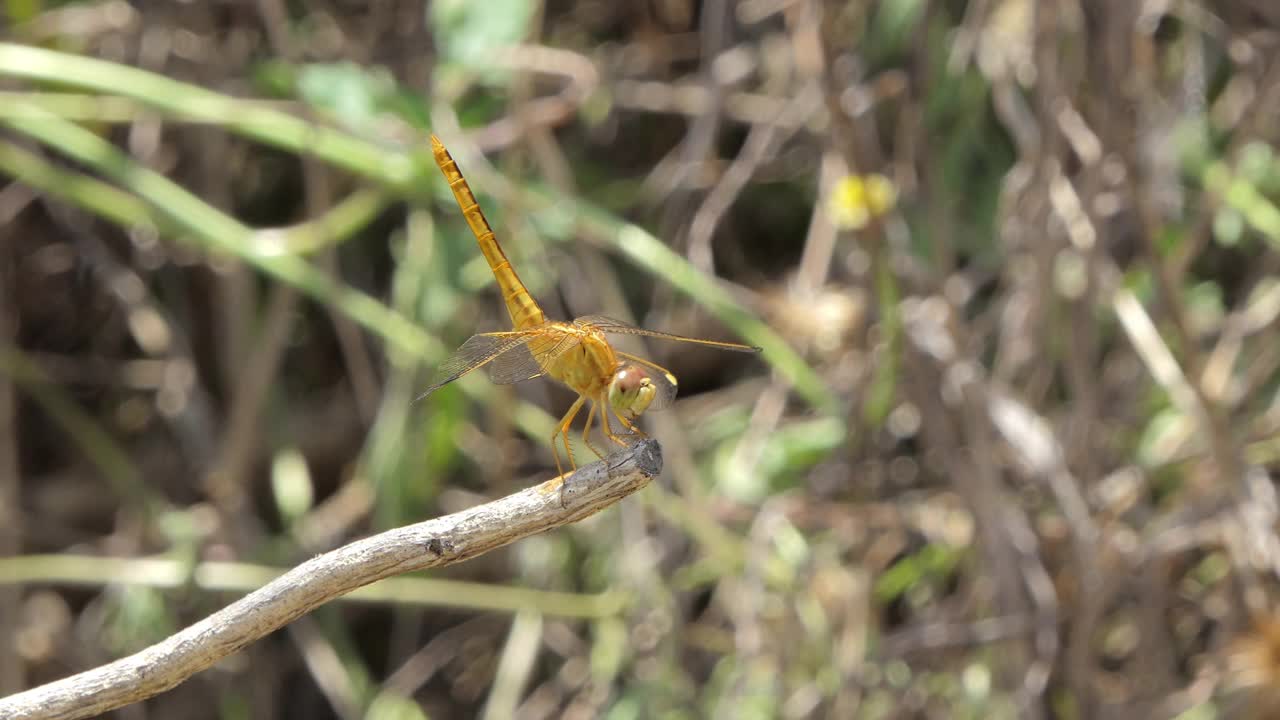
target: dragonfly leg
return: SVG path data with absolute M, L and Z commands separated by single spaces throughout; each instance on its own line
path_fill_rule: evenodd
M 604 433 L 608 439 L 621 446 L 626 447 L 628 444 L 614 433 L 609 418 L 611 409 L 611 405 L 608 403 L 607 392 L 601 394 L 601 398 L 597 400 L 597 404 L 600 409 L 601 420 Z
M 615 443 L 624 447 L 628 446 L 628 442 L 613 431 L 609 417 L 613 408 L 607 401 L 607 395 L 602 395 L 602 399 L 597 401 L 600 408 L 600 412 L 602 424 L 606 436 Z M 624 418 L 615 412 L 611 413 L 625 425 L 624 426 L 628 428 L 633 432 L 639 432 Z M 643 433 L 639 433 L 640 437 L 644 437 Z
M 551 444 L 559 475 L 564 475 L 564 471 L 560 461 L 557 445 L 557 438 L 561 439 L 565 448 L 571 470 L 577 470 L 568 434 L 570 425 L 586 400 L 585 396 L 579 396 L 563 417 L 558 425 L 556 430 L 551 437 Z
M 642 431 L 634 424 L 621 414 L 616 415 L 621 422 L 632 434 L 638 438 L 644 438 L 648 437 L 647 434 Z
M 598 411 L 603 415 L 603 411 L 600 408 L 598 403 L 594 402 L 590 402 L 582 437 L 584 442 L 590 450 L 602 459 L 606 456 L 597 447 L 592 444 L 590 437 L 590 433 L 595 416 Z

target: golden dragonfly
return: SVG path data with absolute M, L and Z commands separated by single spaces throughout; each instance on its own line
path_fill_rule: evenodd
M 551 321 L 530 294 L 505 255 L 458 166 L 440 140 L 433 134 L 431 140 L 434 159 L 444 176 L 496 280 L 512 322 L 513 330 L 474 334 L 438 368 L 431 384 L 419 399 L 483 366 L 495 384 L 512 384 L 546 375 L 578 392 L 578 398 L 564 414 L 550 440 L 559 475 L 564 474 L 556 441 L 562 441 L 571 469 L 577 469 L 569 439 L 569 427 L 584 405 L 588 407 L 582 441 L 599 457 L 606 457 L 589 439 L 597 415 L 607 440 L 624 447 L 628 444 L 612 427 L 611 414 L 633 439 L 646 437 L 635 422 L 647 410 L 660 410 L 670 405 L 677 392 L 676 376 L 655 363 L 613 348 L 605 337 L 610 334 L 633 335 L 701 345 L 737 352 L 759 352 L 759 347 L 682 336 L 639 328 L 599 315 L 583 316 L 571 322 Z

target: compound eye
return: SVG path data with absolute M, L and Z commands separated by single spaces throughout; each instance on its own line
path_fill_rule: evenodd
M 609 390 L 609 401 L 616 411 L 631 418 L 637 417 L 645 411 L 653 400 L 656 390 L 647 370 L 635 365 L 627 365 L 618 370 L 612 379 Z

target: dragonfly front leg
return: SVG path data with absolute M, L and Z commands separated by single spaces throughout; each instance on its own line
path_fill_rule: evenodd
M 593 445 L 590 438 L 590 433 L 595 416 L 597 412 L 601 413 L 602 417 L 605 417 L 603 409 L 601 409 L 598 402 L 592 402 L 589 407 L 582 437 L 584 442 L 599 458 L 603 459 L 607 456 Z
M 559 475 L 563 476 L 564 472 L 561 464 L 557 446 L 557 437 L 561 438 L 568 457 L 571 470 L 577 470 L 568 434 L 569 427 L 585 401 L 586 397 L 580 395 L 563 417 L 556 430 L 551 437 L 551 444 Z
M 605 435 L 611 440 L 622 447 L 628 447 L 629 443 L 613 431 L 609 417 L 611 413 L 631 432 L 638 437 L 642 438 L 647 436 L 614 410 L 608 402 L 607 394 L 603 394 L 597 403 L 600 407 L 600 413 Z
M 633 423 L 620 413 L 615 413 L 620 422 L 629 430 L 631 434 L 635 436 L 639 439 L 648 437 L 647 434 L 642 431 Z

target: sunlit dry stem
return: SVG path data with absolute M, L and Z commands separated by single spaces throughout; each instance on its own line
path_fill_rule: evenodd
M 100 667 L 0 699 L 0 718 L 7 720 L 68 720 L 95 716 L 171 689 L 191 676 L 327 602 L 363 586 L 397 574 L 462 562 L 526 537 L 588 517 L 647 485 L 661 471 L 661 449 L 655 441 L 644 440 L 575 472 L 461 512 L 378 534 L 313 558 L 220 611 L 142 651 Z

